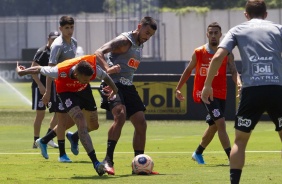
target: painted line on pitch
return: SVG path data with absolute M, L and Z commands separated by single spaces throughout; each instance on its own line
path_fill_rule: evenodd
M 146 152 L 146 154 L 191 154 L 194 152 Z M 0 155 L 34 155 L 39 154 L 41 153 L 0 153 Z M 282 152 L 282 151 L 246 151 L 246 153 L 278 153 Z M 223 153 L 225 152 L 222 151 L 208 151 L 210 152 L 205 151 L 205 154 Z M 131 154 L 134 152 L 115 152 L 115 154 Z M 105 154 L 105 152 L 96 152 L 96 154 Z M 48 155 L 52 155 L 57 154 L 59 153 L 48 153 Z M 80 152 L 80 154 L 86 154 L 86 152 Z

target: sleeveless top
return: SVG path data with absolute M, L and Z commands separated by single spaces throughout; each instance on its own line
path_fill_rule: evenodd
M 142 55 L 143 44 L 142 43 L 139 47 L 136 42 L 133 36 L 132 32 L 127 32 L 120 34 L 126 37 L 131 43 L 132 45 L 126 53 L 119 54 L 109 53 L 107 62 L 110 66 L 118 64 L 120 65 L 121 69 L 120 73 L 110 74 L 111 77 L 115 83 L 121 83 L 124 85 L 133 85 L 133 80 L 134 74 L 138 67 L 139 66 Z
M 193 98 L 196 103 L 200 103 L 201 101 L 201 94 L 207 74 L 209 65 L 212 58 L 214 54 L 209 48 L 208 50 L 208 44 L 202 46 L 195 49 L 195 52 L 197 61 L 195 75 L 194 79 Z M 228 58 L 227 55 L 224 59 L 222 64 L 218 71 L 218 72 L 214 79 L 212 84 L 213 92 L 213 96 L 216 98 L 222 99 L 226 99 L 227 88 L 226 79 L 226 67 Z

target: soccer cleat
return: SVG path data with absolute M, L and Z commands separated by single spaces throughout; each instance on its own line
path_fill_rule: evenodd
M 113 161 L 107 159 L 106 158 L 103 162 L 105 170 L 105 172 L 109 174 L 110 175 L 115 175 L 115 173 L 113 165 L 114 165 Z
M 41 155 L 46 159 L 50 158 L 49 157 L 47 151 L 47 144 L 43 144 L 41 141 L 41 138 L 40 138 L 35 141 L 35 142 L 38 148 L 40 148 L 41 152 Z
M 58 145 L 52 140 L 51 139 L 48 143 L 48 145 L 54 148 L 58 148 Z
M 96 162 L 94 165 L 94 167 L 99 176 L 103 176 L 101 175 L 105 174 L 105 167 L 103 163 L 104 162 Z
M 74 134 L 71 132 L 67 132 L 66 136 L 67 138 L 70 142 L 71 146 L 71 150 L 74 155 L 78 155 L 79 153 L 79 151 L 78 142 L 72 141 L 74 140 L 70 137 Z
M 69 157 L 65 154 L 64 155 L 58 158 L 58 160 L 59 162 L 68 163 L 72 162 Z
M 38 148 L 35 142 L 34 142 L 32 147 L 33 149 L 37 149 Z
M 196 154 L 196 153 L 195 151 L 192 155 L 192 158 L 195 162 L 196 160 L 198 164 L 205 164 L 202 154 Z

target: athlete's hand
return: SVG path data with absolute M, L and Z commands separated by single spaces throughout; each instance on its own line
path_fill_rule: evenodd
M 212 87 L 208 87 L 204 86 L 202 90 L 201 97 L 202 101 L 207 104 L 210 104 L 209 98 L 212 102 L 213 100 L 213 91 Z
M 107 73 L 109 74 L 120 73 L 121 69 L 120 65 L 118 64 L 113 66 L 109 68 L 108 67 Z
M 241 95 L 242 84 L 240 83 L 238 84 L 237 85 L 237 90 L 238 94 L 239 95 L 235 96 L 239 98 Z
M 20 66 L 18 61 L 17 63 L 16 72 L 17 72 L 19 76 L 23 76 L 25 74 L 21 71 L 25 70 L 25 67 L 21 65 Z
M 42 98 L 42 102 L 47 106 L 49 101 L 50 101 L 50 95 L 51 97 L 50 93 L 47 93 L 45 92 Z
M 184 101 L 185 99 L 186 98 L 182 95 L 180 90 L 176 90 L 175 92 L 176 98 L 180 101 Z
M 103 95 L 110 97 L 108 96 L 112 95 L 113 91 L 111 87 L 110 86 L 106 86 L 102 88 L 103 90 Z M 113 93 L 113 95 L 114 95 L 114 94 Z

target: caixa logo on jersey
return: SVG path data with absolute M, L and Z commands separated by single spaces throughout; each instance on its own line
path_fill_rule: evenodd
M 253 63 L 252 66 L 253 75 L 272 75 L 274 74 L 273 63 L 269 62 L 270 63 Z
M 186 114 L 187 110 L 187 104 L 186 100 L 180 103 L 175 97 L 174 91 L 177 84 L 177 82 L 135 82 L 135 85 L 138 92 L 143 102 L 146 107 L 146 114 Z M 183 96 L 187 96 L 186 86 L 183 86 L 181 91 Z

